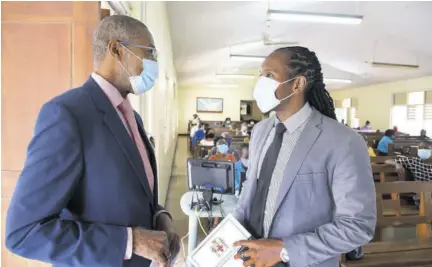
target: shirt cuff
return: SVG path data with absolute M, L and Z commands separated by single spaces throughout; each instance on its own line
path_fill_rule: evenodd
M 283 248 L 280 254 L 280 255 L 282 262 L 286 263 L 290 261 L 289 260 L 288 251 L 284 248 Z
M 132 230 L 129 226 L 127 229 L 127 236 L 128 234 L 127 240 L 127 244 L 125 256 L 124 260 L 130 260 L 132 258 L 133 248 L 133 237 Z
M 172 217 L 168 211 L 162 209 L 158 211 L 154 214 L 153 219 L 153 225 L 156 226 L 158 216 L 160 216 L 162 214 L 167 214 L 170 218 L 172 221 Z

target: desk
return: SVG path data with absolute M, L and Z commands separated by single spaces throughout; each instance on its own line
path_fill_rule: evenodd
M 189 216 L 189 223 L 188 256 L 193 250 L 196 246 L 197 239 L 198 225 L 198 220 L 197 213 L 193 210 L 191 210 L 190 206 L 193 195 L 193 192 L 186 192 L 182 197 L 180 201 L 181 208 L 184 213 Z M 234 195 L 223 195 L 222 200 L 223 199 L 222 208 L 225 214 L 234 213 L 236 207 L 237 201 L 237 197 Z M 218 205 L 213 207 L 212 213 L 213 217 L 222 217 L 221 209 Z M 200 218 L 208 218 L 209 215 L 207 211 L 202 211 L 198 213 Z M 195 197 L 194 201 L 196 201 L 198 195 L 201 199 L 203 194 L 199 192 L 195 193 Z M 192 267 L 188 262 L 187 266 Z M 218 194 L 214 195 L 219 198 Z

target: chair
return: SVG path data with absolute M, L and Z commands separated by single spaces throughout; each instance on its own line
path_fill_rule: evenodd
M 426 182 L 404 182 L 385 182 L 376 184 L 377 216 L 377 228 L 388 227 L 399 227 L 409 225 L 416 225 L 416 229 L 417 239 L 400 242 L 376 242 L 368 244 L 364 246 L 364 258 L 357 261 L 346 261 L 342 255 L 341 266 L 346 267 L 432 267 L 432 237 L 431 233 L 432 211 L 432 201 L 431 197 L 432 189 L 432 183 Z M 403 193 L 418 193 L 420 196 L 420 207 L 417 214 L 405 213 L 399 201 L 395 200 L 386 200 L 381 197 L 385 194 L 401 194 Z M 396 213 L 392 212 L 397 209 Z

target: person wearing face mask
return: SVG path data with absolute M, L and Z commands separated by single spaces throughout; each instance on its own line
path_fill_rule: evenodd
M 241 125 L 241 129 L 240 129 L 242 137 L 243 136 L 247 136 L 248 130 L 248 124 L 247 122 L 243 122 Z
M 376 198 L 369 155 L 363 138 L 337 121 L 333 101 L 325 87 L 320 63 L 315 53 L 304 47 L 286 47 L 278 49 L 269 55 L 262 64 L 261 75 L 255 86 L 253 94 L 258 106 L 264 114 L 275 110 L 275 114 L 255 125 L 251 136 L 249 154 L 249 166 L 246 180 L 243 185 L 235 215 L 239 222 L 245 226 L 255 239 L 234 242 L 234 246 L 245 246 L 249 250 L 235 255 L 235 259 L 249 258 L 244 262 L 244 266 L 296 266 L 339 267 L 340 255 L 356 249 L 370 241 L 374 235 L 376 220 Z
M 214 144 L 215 132 L 213 128 L 208 128 L 205 133 L 205 139 L 203 139 L 200 141 L 200 145 L 203 146 L 213 146 Z
M 223 127 L 229 128 L 233 125 L 232 124 L 231 120 L 228 116 L 223 123 Z
M 235 159 L 233 155 L 228 153 L 229 149 L 229 147 L 227 142 L 225 139 L 221 138 L 222 139 L 218 140 L 216 144 L 217 152 L 215 155 L 210 156 L 209 160 L 229 161 L 234 162 L 235 162 Z
M 390 164 L 395 166 L 399 173 L 404 175 L 405 171 L 410 171 L 414 180 L 423 181 L 432 181 L 432 146 L 421 143 L 419 146 L 417 153 L 418 157 L 398 157 L 394 159 L 388 160 L 384 163 Z
M 241 155 L 240 160 L 235 163 L 235 186 L 236 196 L 240 190 L 241 184 L 240 185 L 241 179 L 241 174 L 246 172 L 249 166 L 249 145 L 245 143 L 241 145 L 240 150 L 241 148 Z
M 379 154 L 379 156 L 388 156 L 388 145 L 393 143 L 393 140 L 395 135 L 395 131 L 391 129 L 389 129 L 385 131 L 384 135 L 380 140 L 378 143 L 377 147 Z
M 171 216 L 158 202 L 158 182 L 155 155 L 139 114 L 134 111 L 127 97 L 130 94 L 141 95 L 152 89 L 158 76 L 157 52 L 152 35 L 146 26 L 140 21 L 128 16 L 116 15 L 104 18 L 95 28 L 93 37 L 94 71 L 83 85 L 59 95 L 43 105 L 36 122 L 33 138 L 29 145 L 25 165 L 17 183 L 7 214 L 5 240 L 6 247 L 12 252 L 21 256 L 63 267 L 105 266 L 118 267 L 149 267 L 152 261 L 160 266 L 168 266 L 179 250 L 179 237 L 173 230 Z

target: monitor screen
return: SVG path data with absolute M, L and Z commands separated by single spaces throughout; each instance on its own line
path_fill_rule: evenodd
M 193 189 L 202 191 L 212 189 L 216 192 L 219 192 L 225 194 L 235 194 L 234 173 L 234 163 L 226 161 L 213 161 L 205 159 L 188 159 L 187 163 L 187 167 L 188 183 L 189 190 L 193 190 Z

